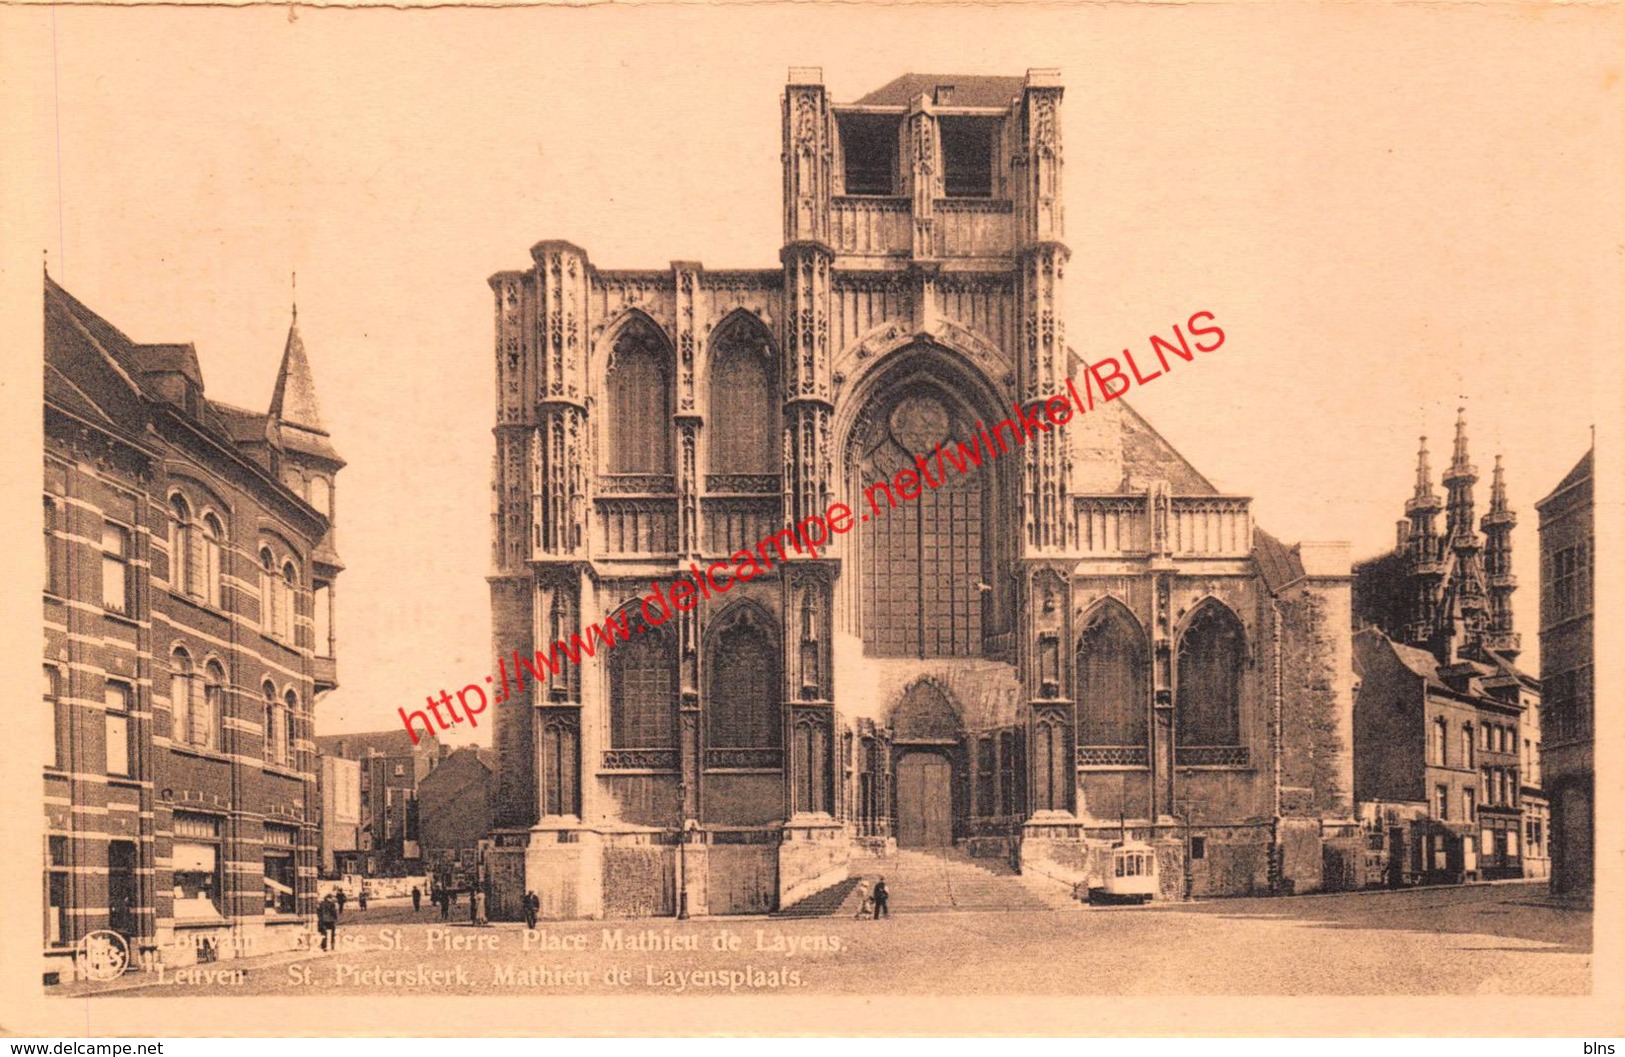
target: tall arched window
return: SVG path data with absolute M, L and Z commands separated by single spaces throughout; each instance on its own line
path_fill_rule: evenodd
M 814 717 L 806 716 L 795 724 L 793 738 L 794 765 L 793 810 L 798 813 L 831 814 L 827 760 L 829 753 L 829 734 L 825 726 Z
M 709 380 L 708 467 L 711 474 L 777 475 L 781 473 L 778 403 L 776 397 L 771 343 L 763 330 L 742 317 L 734 318 L 714 341 Z
M 1041 716 L 1034 726 L 1034 739 L 1033 774 L 1035 785 L 1032 807 L 1036 811 L 1066 811 L 1070 809 L 1070 786 L 1074 781 L 1075 774 L 1064 723 L 1054 716 Z
M 1226 606 L 1209 601 L 1192 617 L 1179 642 L 1178 682 L 1176 692 L 1177 736 L 1180 744 L 1196 746 L 1235 746 L 1240 744 L 1239 718 L 1241 682 L 1246 663 L 1245 633 L 1240 622 Z
M 224 720 L 225 700 L 224 696 L 226 679 L 223 667 L 217 662 L 211 660 L 205 667 L 203 691 L 201 702 L 194 701 L 193 718 L 193 744 L 210 749 L 223 748 L 220 735 Z
M 297 762 L 297 735 L 298 697 L 294 690 L 288 689 L 284 696 L 283 739 L 283 762 L 291 766 Z
M 782 747 L 780 656 L 771 627 L 750 609 L 742 607 L 712 634 L 707 667 L 706 740 L 708 749 L 776 749 Z
M 277 703 L 275 686 L 267 679 L 262 685 L 264 722 L 264 759 L 268 762 L 277 763 L 280 758 L 281 736 L 279 730 L 279 708 Z
M 202 518 L 202 595 L 208 604 L 219 608 L 222 601 L 222 547 L 224 535 L 220 520 L 211 512 Z
M 297 583 L 297 572 L 292 562 L 288 561 L 283 564 L 281 578 L 278 588 L 280 594 L 278 610 L 278 635 L 287 642 L 293 642 L 295 635 L 295 603 Z
M 277 626 L 277 599 L 276 578 L 274 558 L 270 549 L 262 546 L 259 552 L 260 622 L 262 630 L 268 634 L 274 634 Z
M 665 340 L 652 325 L 639 318 L 627 324 L 613 345 L 606 381 L 608 404 L 606 431 L 609 473 L 650 474 L 672 474 L 672 408 L 670 358 Z
M 43 505 L 44 523 L 45 591 L 57 595 L 61 590 L 60 584 L 57 536 L 59 514 L 56 501 L 51 496 L 45 496 Z
M 194 548 L 195 544 L 194 527 L 190 506 L 182 495 L 176 494 L 170 500 L 171 516 L 169 545 L 170 571 L 169 581 L 172 589 L 184 593 L 195 593 L 196 576 Z
M 1081 746 L 1143 746 L 1147 745 L 1149 695 L 1148 688 L 1149 663 L 1144 635 L 1136 621 L 1121 604 L 1113 601 L 1098 607 L 1088 619 L 1080 636 L 1076 660 L 1077 697 Z
M 1461 747 L 1462 755 L 1461 766 L 1472 769 L 1475 765 L 1475 748 L 1473 727 L 1471 723 L 1463 724 L 1461 732 Z
M 194 712 L 194 667 L 190 656 L 184 648 L 176 648 L 171 655 L 170 701 L 172 722 L 171 727 L 173 741 L 179 744 L 191 744 L 195 727 Z
M 543 815 L 575 815 L 579 813 L 577 790 L 577 767 L 579 735 L 573 711 L 568 715 L 562 714 L 565 710 L 544 710 L 545 719 L 542 726 L 541 794 Z
M 611 656 L 611 748 L 673 750 L 677 745 L 676 729 L 677 696 L 676 657 L 672 635 L 663 627 L 648 627 L 644 633 L 634 635 L 630 641 L 617 645 Z

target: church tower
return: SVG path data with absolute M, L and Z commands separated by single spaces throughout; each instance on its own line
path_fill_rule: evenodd
M 1192 834 L 1237 846 L 1252 870 L 1192 868 L 1195 893 L 1321 886 L 1323 822 L 1350 814 L 1348 643 L 1324 631 L 1348 623 L 1348 563 L 1340 545 L 1287 546 L 1254 529 L 1248 497 L 1222 494 L 1121 400 L 1087 404 L 1073 425 L 1030 432 L 1013 421 L 1068 393 L 1085 362 L 1066 345 L 1062 84 L 1053 69 L 1012 76 L 904 74 L 848 103 L 834 100 L 818 68 L 791 68 L 781 101 L 782 243 L 776 268 L 713 270 L 690 260 L 645 270 L 602 270 L 574 243 L 538 242 L 525 269 L 494 274 L 497 392 L 491 592 L 500 681 L 495 711 L 500 791 L 492 916 L 516 913 L 524 890 L 537 892 L 544 918 L 759 913 L 786 907 L 899 850 L 957 848 L 1064 880 L 1131 828 L 1177 857 Z M 789 529 L 829 516 L 842 503 L 851 523 L 808 548 Z M 607 620 L 622 630 L 575 663 L 552 663 Z M 1166 346 L 1189 362 L 1191 337 L 1174 325 Z M 977 442 L 984 454 L 957 471 L 949 461 Z M 1303 679 L 1278 677 L 1287 655 Z

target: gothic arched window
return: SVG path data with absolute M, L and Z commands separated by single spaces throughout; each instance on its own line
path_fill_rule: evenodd
M 664 627 L 647 627 L 646 632 L 634 634 L 631 640 L 617 645 L 610 657 L 610 697 L 611 747 L 617 749 L 674 749 L 677 743 L 676 728 L 677 697 L 676 658 L 671 636 Z
M 1064 724 L 1054 716 L 1041 716 L 1034 725 L 1033 757 L 1035 786 L 1032 806 L 1035 811 L 1066 811 L 1070 809 L 1069 787 L 1074 781 L 1075 771 Z
M 830 804 L 827 759 L 829 754 L 829 734 L 827 729 L 817 718 L 805 716 L 795 723 L 793 744 L 794 760 L 794 811 L 798 813 L 830 813 Z
M 1147 744 L 1147 723 L 1149 662 L 1143 631 L 1120 603 L 1110 602 L 1097 608 L 1080 635 L 1076 660 L 1077 695 L 1081 746 L 1142 746 Z
M 574 715 L 553 714 L 542 723 L 541 793 L 543 815 L 578 815 L 577 796 L 577 765 L 579 746 L 579 736 Z M 564 710 L 548 710 L 554 714 Z
M 867 431 L 856 436 L 860 493 L 856 509 L 867 512 L 872 503 L 881 516 L 865 517 L 859 528 L 861 559 L 861 626 L 865 652 L 868 656 L 921 658 L 982 655 L 985 585 L 994 580 L 985 557 L 992 545 L 988 539 L 987 492 L 991 492 L 995 472 L 966 463 L 968 472 L 960 473 L 948 462 L 935 488 L 917 481 L 917 493 L 897 495 L 890 487 L 902 470 L 918 478 L 916 456 L 933 455 L 928 465 L 936 469 L 934 454 L 939 443 L 954 454 L 959 440 L 975 436 L 972 425 L 935 386 L 915 386 L 877 407 Z
M 771 346 L 765 334 L 742 318 L 728 325 L 714 343 L 709 382 L 708 467 L 710 474 L 780 474 L 779 420 Z
M 706 741 L 709 748 L 733 749 L 782 747 L 781 695 L 779 652 L 770 628 L 747 609 L 712 635 L 707 666 Z
M 1201 746 L 1233 746 L 1241 744 L 1239 719 L 1242 673 L 1246 664 L 1245 632 L 1238 618 L 1224 605 L 1212 602 L 1204 604 L 1188 624 L 1179 642 L 1178 682 L 1176 690 L 1177 733 L 1179 744 Z
M 607 375 L 607 470 L 611 473 L 644 474 L 672 474 L 672 411 L 670 359 L 664 339 L 653 326 L 639 319 L 628 324 L 614 342 Z

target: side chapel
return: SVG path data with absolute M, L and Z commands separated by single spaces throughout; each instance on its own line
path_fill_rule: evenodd
M 1253 525 L 1249 497 L 1222 494 L 1120 399 L 858 527 L 817 559 L 799 556 L 496 706 L 499 782 L 491 863 L 494 913 L 515 916 L 530 889 L 548 918 L 753 913 L 782 909 L 847 877 L 857 860 L 914 847 L 996 859 L 1067 885 L 1099 875 L 1101 853 L 1125 832 L 1158 848 L 1164 896 L 1302 891 L 1359 884 L 1351 789 L 1350 579 L 1345 545 L 1284 545 Z M 863 487 L 913 463 L 913 454 L 1007 417 L 1011 404 L 1059 393 L 1085 366 L 1065 345 L 1061 85 L 1056 70 L 1011 77 L 905 75 L 849 105 L 832 102 L 817 69 L 793 69 L 783 99 L 784 243 L 776 269 L 712 271 L 682 260 L 662 270 L 603 271 L 567 241 L 538 242 L 528 268 L 494 274 L 497 404 L 491 592 L 496 655 L 530 652 L 638 601 L 651 584 L 744 549 L 839 500 L 859 510 Z

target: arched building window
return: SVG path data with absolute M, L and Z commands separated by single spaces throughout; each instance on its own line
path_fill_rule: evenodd
M 205 667 L 202 701 L 193 701 L 193 744 L 210 749 L 222 748 L 221 731 L 224 719 L 226 678 L 223 667 L 217 662 L 211 660 Z
M 169 581 L 173 590 L 184 593 L 196 593 L 194 589 L 197 580 L 195 547 L 195 529 L 189 504 L 183 496 L 176 494 L 170 500 L 171 517 L 169 547 L 170 572 Z
M 193 694 L 194 669 L 192 659 L 185 649 L 177 647 L 172 653 L 170 667 L 170 695 L 172 740 L 179 744 L 192 744 L 192 733 L 194 729 L 194 707 Z
M 212 513 L 206 513 L 202 520 L 201 540 L 202 544 L 201 595 L 208 604 L 218 608 L 222 603 L 222 550 L 224 535 L 220 520 Z
M 274 634 L 277 626 L 277 601 L 276 578 L 274 558 L 269 547 L 262 546 L 259 552 L 260 622 L 262 630 L 268 634 Z
M 708 468 L 711 474 L 739 474 L 780 475 L 779 415 L 771 343 L 761 328 L 738 316 L 714 339 L 709 381 Z
M 794 772 L 793 793 L 793 810 L 797 813 L 830 813 L 830 788 L 828 779 L 829 731 L 816 716 L 806 715 L 796 721 L 793 734 Z
M 262 685 L 264 725 L 264 758 L 266 762 L 274 763 L 280 760 L 281 736 L 279 730 L 279 709 L 274 685 L 267 679 Z
M 291 561 L 284 561 L 281 577 L 278 587 L 279 595 L 277 613 L 277 635 L 286 641 L 292 643 L 295 636 L 295 602 L 298 580 L 297 571 Z
M 1192 617 L 1179 642 L 1178 681 L 1176 689 L 1177 738 L 1180 744 L 1196 746 L 1235 746 L 1240 744 L 1240 707 L 1241 683 L 1247 655 L 1244 630 L 1239 620 L 1226 606 L 1208 601 Z
M 298 697 L 294 690 L 288 689 L 284 696 L 283 751 L 283 763 L 293 766 L 297 759 L 297 733 Z
M 1148 688 L 1149 664 L 1144 633 L 1129 612 L 1119 603 L 1111 601 L 1093 610 L 1079 638 L 1076 662 L 1077 695 L 1081 746 L 1143 746 L 1147 744 L 1149 695 Z
M 642 634 L 635 633 L 630 641 L 617 645 L 610 658 L 611 691 L 610 696 L 611 747 L 615 749 L 675 749 L 677 744 L 676 727 L 677 698 L 676 661 L 673 637 L 664 627 L 648 627 Z
M 640 318 L 631 320 L 614 342 L 606 379 L 608 411 L 605 429 L 607 436 L 608 473 L 643 474 L 672 474 L 672 384 L 669 349 L 663 337 L 652 325 Z
M 780 658 L 772 629 L 750 607 L 740 607 L 712 632 L 706 669 L 708 688 L 706 704 L 706 746 L 717 749 L 776 749 L 782 746 Z

